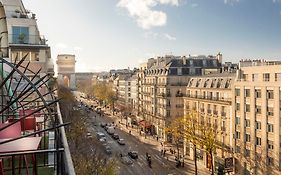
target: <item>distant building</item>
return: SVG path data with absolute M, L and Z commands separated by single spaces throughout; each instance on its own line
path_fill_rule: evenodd
M 76 89 L 76 84 L 75 67 L 76 60 L 75 59 L 75 55 L 65 54 L 61 54 L 57 56 L 57 62 L 56 60 L 57 65 L 58 79 L 58 84 L 63 85 L 72 89 Z
M 172 141 L 172 137 L 165 138 L 167 137 L 163 130 L 177 117 L 183 117 L 184 113 L 184 105 L 183 98 L 185 95 L 187 85 L 191 76 L 197 76 L 221 72 L 222 55 L 218 54 L 217 56 L 188 56 L 190 57 L 167 55 L 163 57 L 153 58 L 149 59 L 146 63 L 140 65 L 138 76 L 138 115 L 138 120 L 145 120 L 149 125 L 147 129 L 153 134 L 166 140 Z
M 280 174 L 281 167 L 280 163 L 281 154 L 280 156 L 281 149 L 280 145 L 281 141 L 280 121 L 281 113 L 281 61 L 249 60 L 243 60 L 239 62 L 240 67 L 237 73 L 232 92 L 233 96 L 232 105 L 233 103 L 232 119 L 233 127 L 232 132 L 234 135 L 233 140 L 235 163 L 235 172 L 238 174 Z

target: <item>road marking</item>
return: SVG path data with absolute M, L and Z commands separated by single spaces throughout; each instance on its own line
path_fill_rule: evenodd
M 143 164 L 144 163 L 139 162 L 137 162 L 142 168 Z

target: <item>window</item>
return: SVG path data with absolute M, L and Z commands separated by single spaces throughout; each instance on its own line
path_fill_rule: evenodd
M 235 133 L 236 138 L 235 136 L 236 139 L 240 139 L 240 133 L 241 132 L 237 131 Z
M 250 89 L 245 89 L 245 95 L 246 97 L 250 97 Z
M 252 80 L 253 82 L 258 81 L 258 74 L 252 74 Z
M 240 111 L 240 103 L 236 103 L 236 110 L 239 111 Z
M 235 89 L 235 96 L 240 96 L 240 89 Z
M 129 86 L 128 91 L 131 91 L 131 88 Z
M 256 99 L 257 98 L 261 98 L 261 90 L 260 89 L 256 89 L 255 92 Z
M 261 122 L 260 121 L 256 121 L 256 129 L 259 129 L 260 131 L 261 127 Z
M 273 116 L 274 115 L 274 111 L 273 107 L 268 107 L 267 110 L 267 115 L 269 116 Z
M 269 150 L 273 150 L 274 148 L 274 142 L 273 141 L 269 141 L 268 139 L 268 145 L 267 145 Z
M 261 114 L 261 106 L 257 105 L 256 108 L 256 112 L 257 114 Z
M 170 112 L 171 111 L 167 110 L 167 117 L 170 117 Z
M 263 76 L 263 81 L 269 82 L 270 80 L 270 74 L 268 73 L 264 73 Z
M 17 44 L 21 44 L 28 43 L 29 41 L 29 28 L 27 27 L 13 26 L 12 29 L 13 39 L 13 43 Z
M 268 165 L 273 166 L 274 166 L 274 158 L 271 157 L 267 157 L 267 161 Z
M 273 90 L 267 90 L 267 98 L 270 99 L 274 99 L 274 94 Z
M 244 81 L 248 81 L 248 74 L 243 74 L 243 77 Z
M 275 73 L 275 81 L 281 81 L 281 73 Z
M 177 71 L 177 75 L 182 75 L 182 68 L 178 68 Z
M 235 151 L 236 153 L 240 153 L 240 147 L 239 146 L 235 146 Z
M 256 145 L 261 145 L 261 138 L 260 137 L 256 137 Z
M 248 157 L 250 156 L 250 150 L 249 149 L 245 149 L 245 156 Z
M 250 121 L 251 120 L 247 119 L 245 121 L 245 127 L 250 127 Z
M 131 82 L 128 82 L 128 86 L 131 86 Z
M 221 116 L 225 117 L 226 116 L 225 107 L 226 106 L 221 106 Z
M 250 138 L 251 140 L 250 135 L 251 134 L 245 134 L 245 140 L 246 142 L 250 142 Z
M 128 93 L 128 97 L 131 97 L 131 93 Z
M 235 117 L 235 123 L 236 125 L 240 124 L 240 117 Z
M 245 106 L 245 110 L 246 112 L 250 112 L 250 104 L 246 104 Z
M 267 130 L 269 132 L 274 132 L 274 128 L 273 124 L 268 124 L 267 127 L 268 127 Z

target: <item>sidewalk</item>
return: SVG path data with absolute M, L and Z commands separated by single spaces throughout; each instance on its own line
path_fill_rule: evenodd
M 159 150 L 159 155 L 164 156 L 160 154 L 163 147 L 161 144 L 162 140 L 158 140 L 152 136 L 148 135 L 145 136 L 143 131 L 141 135 L 140 136 L 140 132 L 136 126 L 132 128 L 131 126 L 126 127 L 126 121 L 123 119 L 121 123 L 120 119 L 121 118 L 117 116 L 120 114 L 113 116 L 111 112 L 107 109 L 105 110 L 107 113 L 111 115 L 109 117 L 113 119 L 120 129 L 128 133 L 131 131 L 131 135 L 133 136 L 142 142 L 148 144 L 153 145 L 158 152 Z M 171 154 L 169 150 L 171 149 L 176 150 L 171 144 L 166 144 L 165 143 L 164 147 L 165 151 L 166 149 L 165 158 L 171 162 L 171 166 L 173 163 L 175 167 L 176 163 L 175 156 L 178 154 Z M 189 171 L 193 170 L 194 173 L 194 161 L 187 157 L 185 157 L 184 160 L 184 167 L 179 167 L 180 170 L 184 171 L 184 173 L 193 174 Z M 210 171 L 202 164 L 198 162 L 197 164 L 198 170 L 198 174 L 203 175 L 209 175 Z M 119 120 L 120 121 L 120 125 L 119 122 Z

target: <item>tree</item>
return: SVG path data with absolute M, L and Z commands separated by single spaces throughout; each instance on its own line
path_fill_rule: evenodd
M 191 143 L 193 146 L 194 157 L 195 175 L 197 175 L 198 171 L 197 166 L 197 145 L 199 145 L 199 138 L 198 136 L 199 130 L 198 113 L 192 111 L 188 111 L 187 115 L 185 115 L 183 121 L 182 120 L 183 126 L 183 135 L 186 141 Z
M 71 122 L 71 125 L 66 127 L 66 132 L 68 140 L 70 150 L 76 174 L 80 175 L 116 175 L 116 164 L 115 160 L 107 159 L 105 153 L 99 151 L 103 148 L 100 142 L 98 142 L 97 138 L 93 137 L 87 137 L 87 132 L 88 132 L 86 123 L 90 122 L 88 114 L 84 111 L 74 108 L 77 102 L 74 96 L 69 89 L 64 87 L 59 87 L 59 96 L 61 99 L 60 104 L 62 116 L 65 122 Z
M 218 142 L 217 142 L 216 138 L 217 132 L 216 127 L 211 127 L 210 124 L 206 124 L 206 122 L 201 122 L 198 127 L 198 128 L 200 131 L 199 135 L 200 134 L 198 138 L 199 142 L 205 150 L 208 155 L 210 156 L 210 160 L 211 164 L 212 175 L 214 174 L 213 156 L 213 154 L 217 148 L 221 148 L 222 150 L 222 145 Z
M 184 137 L 183 129 L 184 127 L 183 122 L 183 118 L 178 118 L 174 120 L 173 120 L 171 124 L 167 127 L 166 126 L 165 131 L 167 134 L 171 134 L 172 136 L 173 141 L 176 145 L 178 156 L 177 154 L 178 159 L 180 157 L 179 150 L 180 145 Z
M 114 110 L 114 105 L 117 100 L 117 96 L 115 92 L 113 91 L 112 86 L 109 85 L 104 82 L 100 82 L 102 83 L 98 83 L 95 85 L 93 87 L 94 96 L 99 100 L 101 104 L 108 105 L 109 105 L 113 108 L 111 109 Z

